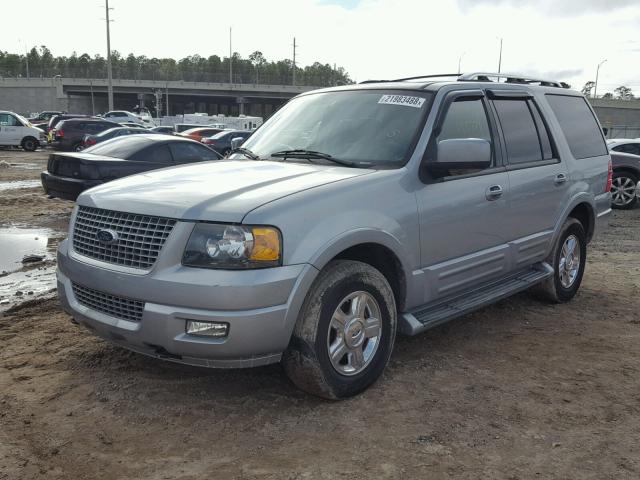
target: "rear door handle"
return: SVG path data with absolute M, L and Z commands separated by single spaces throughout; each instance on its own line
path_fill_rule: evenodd
M 554 182 L 556 185 L 560 185 L 563 184 L 567 181 L 567 177 L 565 174 L 561 173 L 555 176 Z
M 494 185 L 489 187 L 488 187 L 485 194 L 486 199 L 490 201 L 496 200 L 502 196 L 503 192 L 501 185 Z

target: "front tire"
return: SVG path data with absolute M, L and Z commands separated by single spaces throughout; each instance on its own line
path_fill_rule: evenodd
M 565 222 L 553 250 L 546 261 L 553 267 L 554 271 L 553 275 L 540 284 L 537 288 L 537 293 L 547 300 L 557 303 L 567 302 L 575 296 L 581 284 L 586 263 L 587 251 L 586 233 L 582 224 L 577 219 L 569 217 Z
M 290 344 L 283 356 L 282 364 L 288 376 L 297 387 L 309 393 L 328 399 L 346 398 L 362 392 L 378 379 L 389 361 L 395 339 L 397 320 L 396 306 L 392 289 L 384 276 L 372 266 L 361 262 L 346 260 L 337 260 L 329 263 L 314 282 L 303 304 Z
M 26 151 L 32 152 L 36 150 L 38 146 L 38 142 L 35 138 L 31 137 L 27 137 L 22 140 L 21 144 L 22 148 Z
M 612 202 L 612 208 L 621 209 L 631 209 L 635 207 L 638 202 L 636 191 L 638 180 L 637 176 L 631 173 L 625 171 L 613 172 L 613 178 L 611 190 Z

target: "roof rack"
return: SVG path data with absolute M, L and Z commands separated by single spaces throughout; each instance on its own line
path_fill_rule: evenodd
M 536 84 L 543 86 L 569 89 L 570 87 L 567 83 L 542 79 L 533 78 L 522 75 L 516 74 L 488 73 L 484 72 L 473 72 L 475 73 L 463 74 L 454 73 L 446 74 L 437 74 L 425 75 L 402 78 L 391 80 L 367 80 L 359 83 L 364 84 L 373 83 L 396 82 L 447 77 L 456 77 L 457 81 L 475 81 L 526 84 Z
M 458 76 L 458 81 L 473 81 L 496 82 L 501 82 L 501 79 L 504 79 L 503 83 L 534 84 L 539 84 L 540 86 L 544 86 L 562 88 L 571 88 L 567 83 L 549 80 L 534 78 L 516 74 L 489 73 L 481 72 L 475 72 L 473 73 L 466 74 Z

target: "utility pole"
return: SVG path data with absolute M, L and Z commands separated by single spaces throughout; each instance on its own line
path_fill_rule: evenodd
M 500 41 L 499 59 L 498 68 L 498 73 L 501 73 L 501 65 L 502 53 L 503 43 L 503 39 L 501 36 Z
M 229 83 L 231 84 L 233 83 L 232 64 L 232 58 L 233 60 L 232 51 L 232 27 L 230 27 L 229 30 Z
M 293 68 L 292 81 L 292 85 L 295 86 L 296 82 L 296 47 L 297 47 L 296 43 L 296 39 L 294 36 L 293 41 Z
M 608 60 L 606 59 L 602 60 L 597 66 L 596 76 L 594 88 L 594 98 L 597 98 L 597 88 L 598 84 L 599 70 L 602 64 L 603 64 Z
M 166 91 L 165 89 L 166 97 L 166 116 L 168 116 L 170 115 L 169 110 L 170 112 L 169 105 L 169 97 L 168 84 L 168 80 L 166 83 Z
M 27 79 L 30 79 L 29 64 L 27 48 L 25 42 L 25 55 L 26 71 Z
M 464 56 L 466 53 L 467 52 L 463 52 L 459 57 L 458 66 L 458 72 L 457 72 L 460 76 L 461 72 L 461 61 Z
M 110 111 L 114 109 L 113 92 L 112 66 L 111 59 L 110 34 L 109 4 L 109 0 L 105 0 L 106 22 L 107 51 L 107 72 L 108 82 L 107 86 L 108 94 L 108 110 Z

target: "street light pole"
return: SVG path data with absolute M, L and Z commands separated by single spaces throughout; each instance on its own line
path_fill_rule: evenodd
M 606 59 L 602 60 L 597 66 L 596 76 L 594 88 L 594 98 L 597 98 L 597 88 L 598 84 L 599 70 L 602 64 L 603 64 L 608 60 Z
M 113 92 L 112 66 L 111 57 L 110 37 L 109 0 L 105 0 L 106 22 L 107 51 L 107 72 L 108 82 L 107 86 L 108 94 L 108 110 L 110 111 L 114 109 Z
M 232 27 L 230 27 L 229 30 L 229 74 L 230 84 L 233 84 L 232 67 L 232 61 L 233 57 L 232 52 Z
M 502 55 L 503 43 L 503 39 L 501 36 L 500 41 L 499 59 L 498 68 L 498 73 L 501 73 L 501 63 Z
M 458 65 L 458 74 L 461 74 L 461 61 L 464 56 L 466 53 L 467 52 L 463 52 L 460 56 L 459 58 Z

